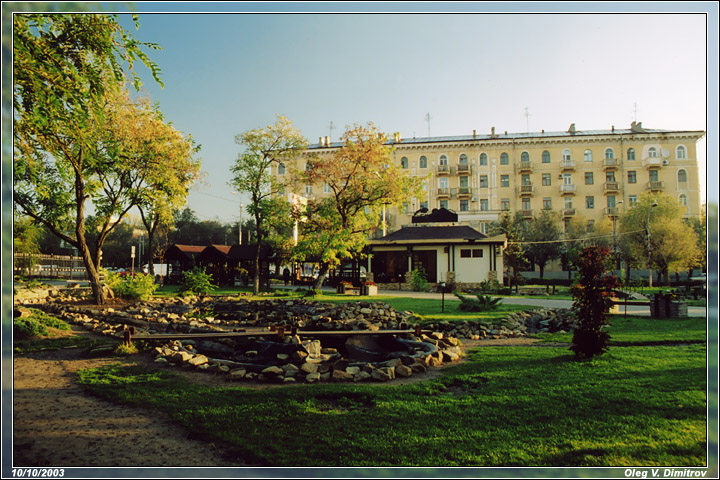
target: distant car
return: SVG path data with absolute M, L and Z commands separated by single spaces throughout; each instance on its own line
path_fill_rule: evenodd
M 705 273 L 703 273 L 697 276 L 690 277 L 689 280 L 693 281 L 702 282 L 707 282 L 707 274 Z

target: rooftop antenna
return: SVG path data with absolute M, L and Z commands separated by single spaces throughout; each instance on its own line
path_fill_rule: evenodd
M 330 138 L 332 138 L 332 131 L 335 127 L 333 121 L 331 121 L 329 125 Z
M 428 124 L 428 137 L 430 137 L 430 123 L 431 117 L 429 113 L 426 113 L 425 118 Z
M 524 115 L 526 118 L 526 132 L 529 133 L 529 116 L 531 116 L 531 114 L 529 114 L 528 107 L 525 107 L 525 111 Z
M 637 104 L 635 101 L 634 106 L 634 121 L 637 122 Z

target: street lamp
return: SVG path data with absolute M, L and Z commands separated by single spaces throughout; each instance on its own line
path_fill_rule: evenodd
M 652 209 L 658 206 L 657 202 L 653 202 L 648 212 L 647 231 L 647 240 L 648 258 L 649 280 L 649 286 L 651 289 L 653 285 L 652 282 L 652 275 L 651 254 L 651 243 L 650 241 L 651 237 L 650 222 L 650 218 L 652 213 Z
M 613 251 L 615 258 L 615 269 L 618 270 L 620 269 L 620 261 L 619 259 L 616 238 L 616 231 L 617 209 L 617 205 L 625 203 L 621 200 L 616 203 L 616 207 L 614 207 L 612 219 L 613 219 Z
M 239 239 L 238 244 L 242 246 L 242 222 L 243 206 L 244 206 L 242 202 L 238 205 L 240 205 L 240 211 L 239 209 L 240 214 L 239 219 L 239 228 L 238 226 L 239 232 Z
M 442 311 L 444 314 L 444 305 L 445 289 L 446 283 L 444 282 L 440 282 L 440 286 L 442 295 L 442 304 L 441 309 L 442 307 Z

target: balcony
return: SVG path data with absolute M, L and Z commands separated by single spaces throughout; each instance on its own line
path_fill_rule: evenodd
M 575 170 L 575 164 L 573 160 L 563 160 L 561 163 L 561 168 L 564 170 Z
M 459 198 L 463 198 L 472 196 L 471 195 L 471 188 L 467 187 L 459 187 L 457 191 L 457 194 Z
M 448 188 L 438 188 L 437 193 L 437 197 L 440 198 L 449 198 L 450 196 L 450 189 Z
M 520 162 L 518 165 L 518 171 L 521 172 L 532 172 L 533 169 L 532 162 L 528 161 L 524 162 Z
M 533 193 L 533 185 L 522 185 L 519 187 L 519 191 L 520 195 L 532 195 Z
M 604 169 L 607 170 L 617 170 L 618 166 L 618 163 L 616 159 L 605 159 L 604 162 Z
M 617 182 L 606 182 L 604 185 L 604 191 L 605 193 L 618 192 L 619 190 L 619 183 Z
M 669 160 L 656 157 L 647 157 L 642 160 L 642 164 L 643 166 L 648 168 L 655 167 L 659 167 L 664 165 L 668 165 L 668 161 Z
M 562 212 L 563 216 L 567 217 L 570 216 L 574 216 L 576 213 L 576 209 L 574 208 L 564 208 Z
M 449 175 L 450 171 L 449 165 L 438 165 L 436 171 L 438 176 L 439 175 Z
M 466 164 L 461 164 L 457 165 L 457 170 L 458 174 L 469 174 L 471 171 L 470 165 Z
M 560 190 L 561 194 L 574 194 L 576 190 L 576 185 L 574 184 L 562 184 L 564 185 L 560 185 Z
M 664 189 L 664 182 L 662 181 L 649 181 L 647 185 L 647 189 L 650 191 L 660 191 Z
M 521 215 L 526 218 L 532 218 L 533 216 L 533 211 L 531 210 L 521 210 Z
M 604 210 L 604 214 L 612 217 L 614 216 L 618 216 L 620 213 L 620 208 L 616 207 L 606 207 Z

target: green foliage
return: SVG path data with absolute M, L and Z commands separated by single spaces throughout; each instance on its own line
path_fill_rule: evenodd
M 212 275 L 205 272 L 205 269 L 196 266 L 190 271 L 183 272 L 180 284 L 180 288 L 178 293 L 182 296 L 195 295 L 206 295 L 215 290 L 218 287 L 212 283 Z
M 132 342 L 128 345 L 122 343 L 118 344 L 113 353 L 118 356 L 125 356 L 137 354 L 139 350 L 136 345 Z
M 454 292 L 454 294 L 460 301 L 459 309 L 463 311 L 480 312 L 491 310 L 495 310 L 500 306 L 502 299 L 498 297 L 494 298 L 489 295 L 484 295 L 480 294 L 476 295 L 477 299 L 473 299 L 463 295 L 458 292 Z
M 312 288 L 308 288 L 303 294 L 303 297 L 315 297 L 320 295 L 320 291 L 317 290 Z
M 427 280 L 427 276 L 424 270 L 422 268 L 418 269 L 414 269 L 411 273 L 410 283 L 413 291 L 423 292 L 427 291 L 429 287 L 429 283 Z
M 71 329 L 67 323 L 55 317 L 38 310 L 30 309 L 30 315 L 21 317 L 14 318 L 13 323 L 14 340 L 24 340 L 36 336 L 45 336 L 49 335 L 48 327 L 63 330 Z
M 119 273 L 105 272 L 105 282 L 108 287 L 112 289 L 113 293 L 117 296 L 125 298 L 140 300 L 146 300 L 150 298 L 158 287 L 154 280 L 153 276 L 148 274 L 140 273 L 131 274 L 126 272 Z
M 496 280 L 487 280 L 480 282 L 480 289 L 482 293 L 497 293 L 500 291 L 501 287 L 500 283 Z
M 605 263 L 609 255 L 609 250 L 605 247 L 586 247 L 582 252 L 578 262 L 578 281 L 571 289 L 574 300 L 573 308 L 576 312 L 580 325 L 574 332 L 573 339 L 573 345 L 569 348 L 575 352 L 576 357 L 590 358 L 596 355 L 600 355 L 607 352 L 610 336 L 605 329 L 608 324 L 607 313 L 612 305 L 612 290 L 618 287 L 617 278 L 605 275 Z
M 545 265 L 549 262 L 560 257 L 562 250 L 561 243 L 557 242 L 561 237 L 562 233 L 559 218 L 556 212 L 546 210 L 542 210 L 540 214 L 536 216 L 528 223 L 525 235 L 524 241 L 529 242 L 524 247 L 528 259 L 539 267 L 540 271 L 540 277 L 543 277 Z

